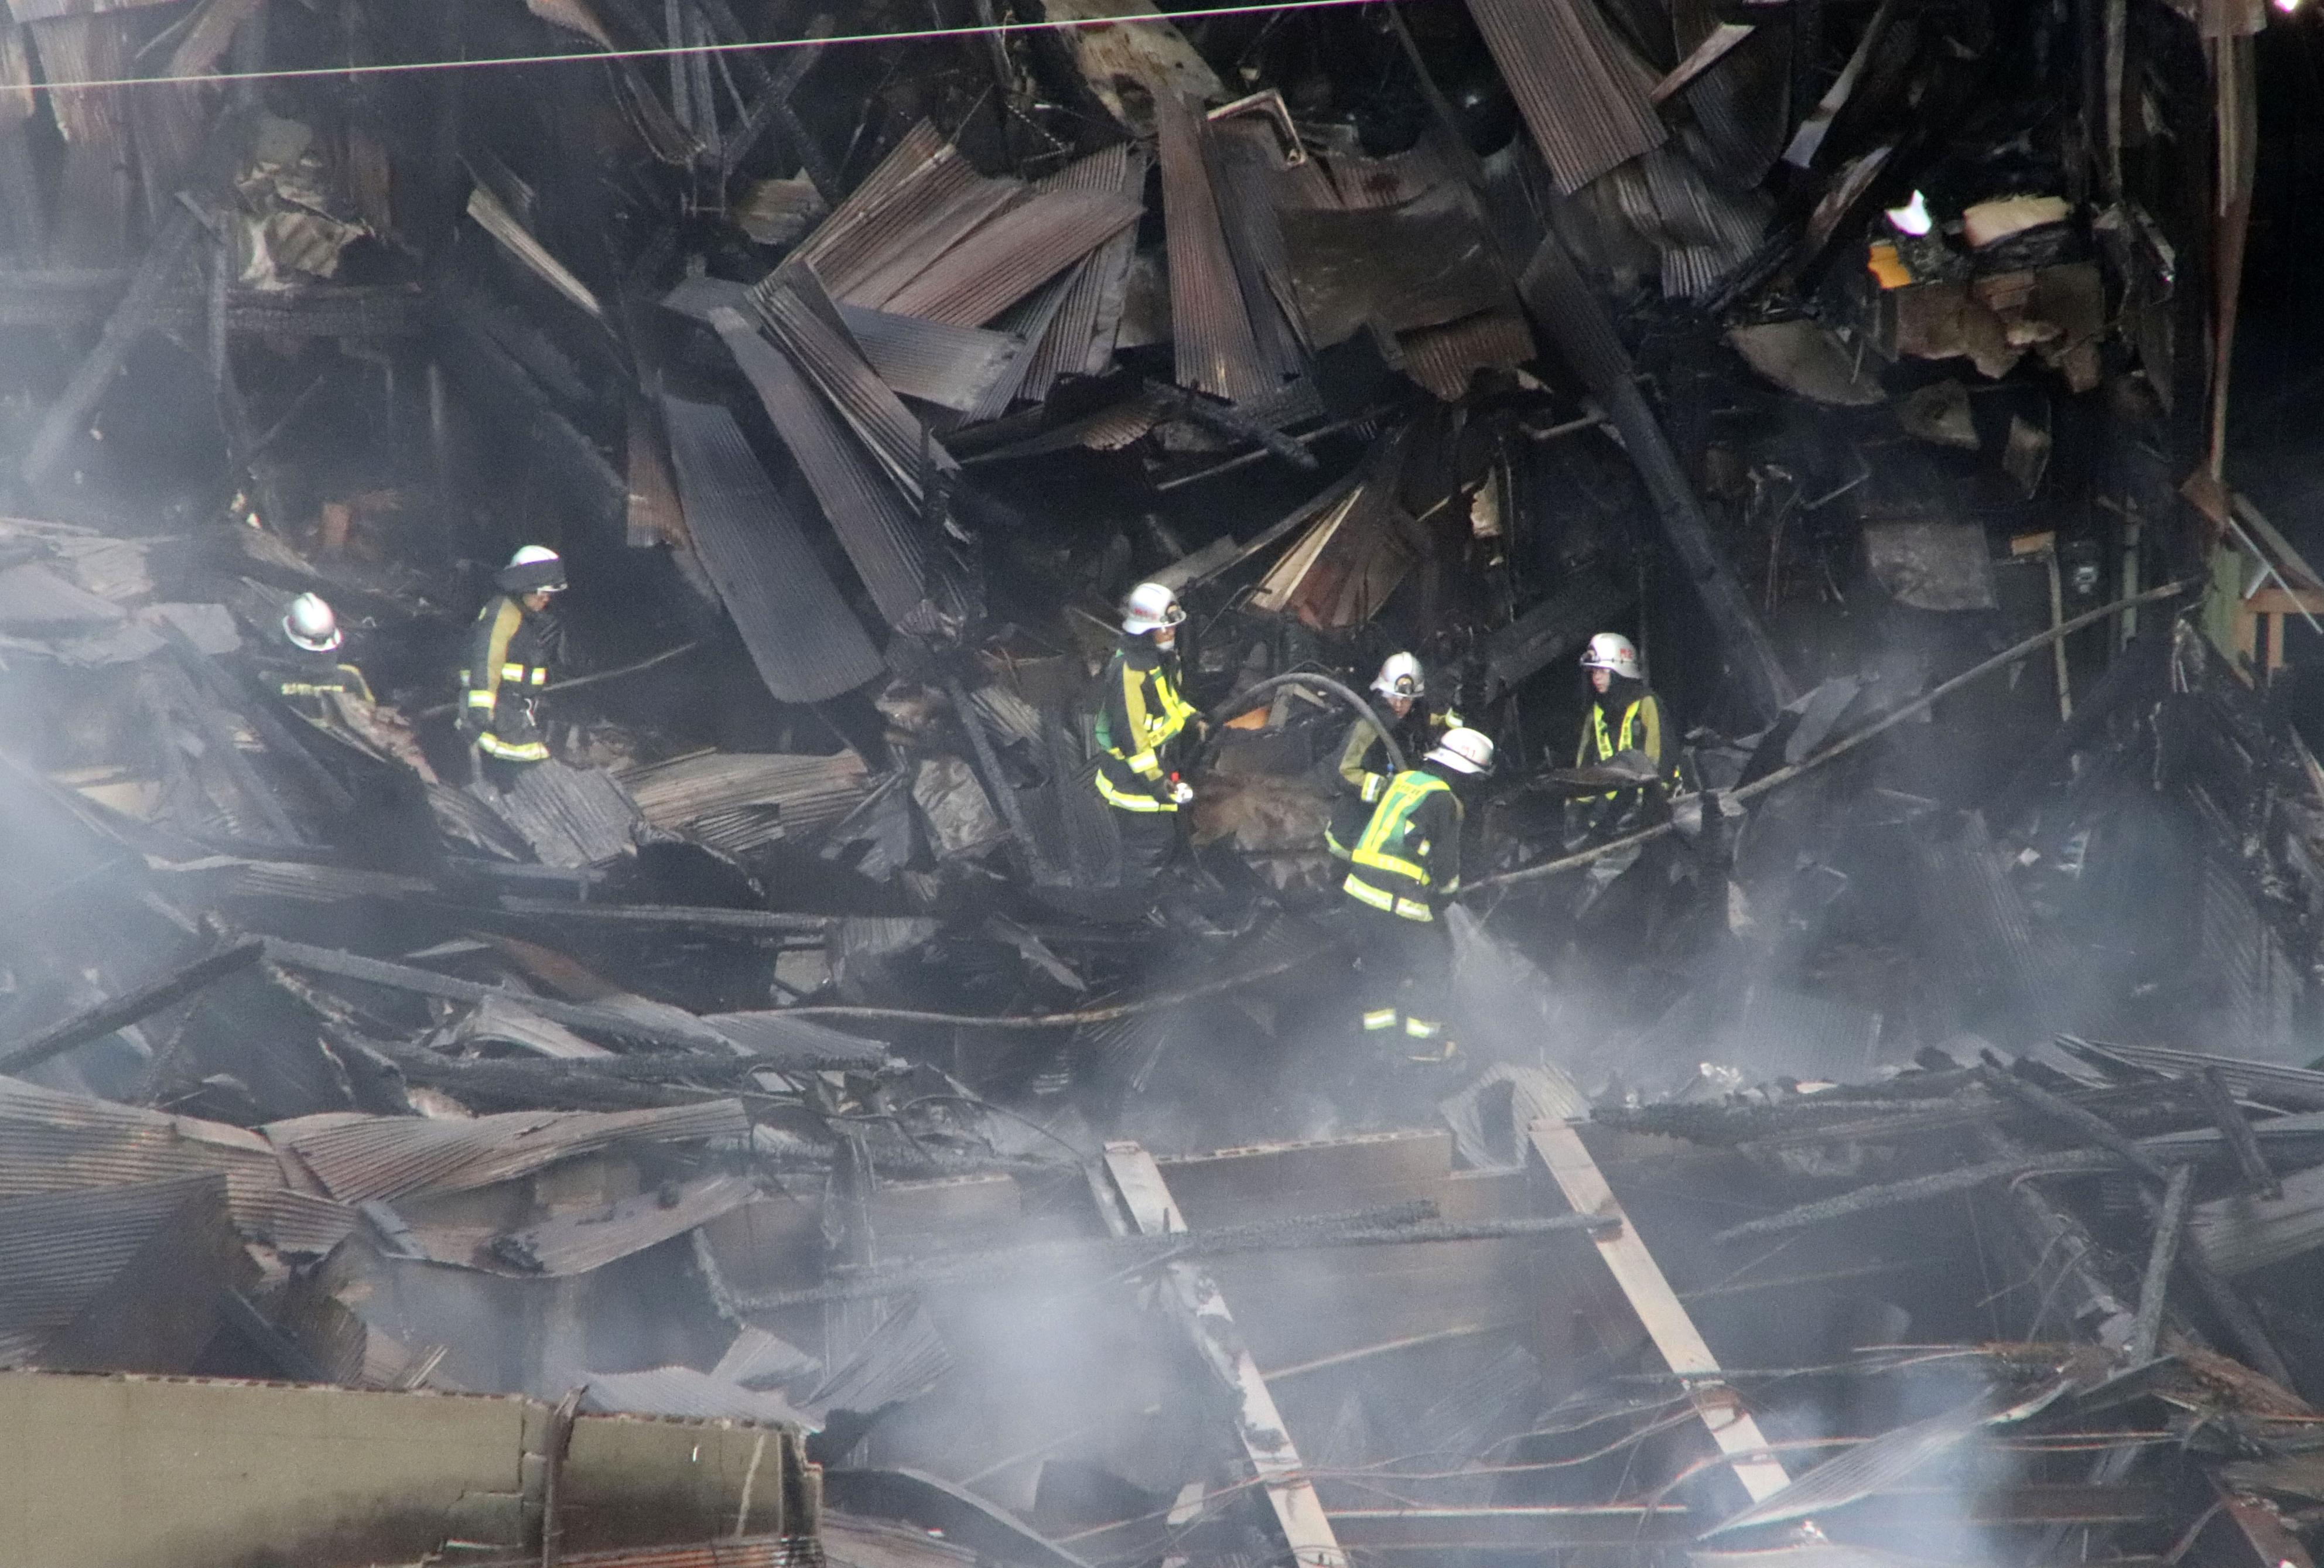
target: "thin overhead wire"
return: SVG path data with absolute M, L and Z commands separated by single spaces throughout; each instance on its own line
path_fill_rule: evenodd
M 1156 14 L 1001 23 L 776 40 L 752 40 L 607 51 L 592 47 L 532 54 L 250 71 L 221 72 L 22 84 L 17 91 L 82 91 L 159 85 L 183 86 L 405 75 L 436 71 L 622 60 L 650 60 L 695 55 L 719 56 L 806 49 L 825 50 L 853 44 L 916 42 L 1034 32 L 1057 32 L 1251 15 L 1340 9 L 1378 4 L 1381 0 L 1249 0 Z

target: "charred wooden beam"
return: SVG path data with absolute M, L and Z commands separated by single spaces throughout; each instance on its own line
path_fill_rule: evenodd
M 1989 1088 L 2116 1154 L 2130 1167 L 2155 1181 L 2166 1181 L 2171 1174 L 2148 1153 L 2100 1116 L 2012 1073 L 1987 1063 L 1979 1071 L 1979 1079 Z
M 15 1075 L 135 1023 L 196 993 L 219 979 L 254 964 L 263 952 L 263 943 L 245 940 L 180 966 L 121 996 L 97 1003 L 0 1052 L 0 1075 Z
M 2215 1067 L 2206 1067 L 2195 1080 L 2207 1113 L 2217 1126 L 2245 1181 L 2246 1189 L 2272 1199 L 2282 1197 L 2282 1188 L 2248 1121 L 2220 1072 Z
M 2129 1348 L 2130 1363 L 2138 1365 L 2153 1359 L 2157 1351 L 2168 1284 L 2186 1226 L 2194 1172 L 2191 1167 L 2181 1166 L 2171 1173 L 2146 1268 Z
M 1544 1119 L 1529 1128 L 1530 1143 L 1576 1214 L 1609 1223 L 1591 1240 L 1669 1369 L 1687 1379 L 1687 1390 L 1704 1425 L 1754 1506 L 1790 1487 L 1791 1476 L 1772 1453 L 1754 1418 L 1721 1377 L 1719 1364 L 1572 1125 Z

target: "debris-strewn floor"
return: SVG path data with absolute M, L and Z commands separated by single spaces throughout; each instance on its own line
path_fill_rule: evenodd
M 2313 1288 L 2324 1231 L 2324 777 L 2310 709 L 2324 588 L 2307 515 L 2314 19 L 2277 5 L 1496 0 L 1157 7 L 1137 1 L 12 0 L 0 51 L 0 1512 L 44 1563 L 473 1562 L 1123 1568 L 1404 1559 L 2307 1566 L 2323 1513 L 2324 1314 Z M 1399 650 L 1500 754 L 1470 803 L 1448 936 L 1454 1059 L 1424 1064 L 1359 1042 L 1355 942 L 1326 837 L 1356 693 Z M 1127 592 L 1152 580 L 1181 598 L 1185 691 L 1205 715 L 1180 853 L 1148 883 L 1095 787 L 1097 686 Z M 458 731 L 464 647 L 498 567 L 521 545 L 553 546 L 570 575 L 543 651 L 549 759 L 495 789 Z M 1632 844 L 1575 829 L 1634 760 L 1581 752 L 1580 650 L 1611 629 L 1644 650 L 1680 784 Z M 301 594 L 328 600 L 370 693 L 283 690 L 284 618 Z M 76 1522 L 64 1462 L 82 1467 L 89 1516 L 160 1508 L 181 1531 Z

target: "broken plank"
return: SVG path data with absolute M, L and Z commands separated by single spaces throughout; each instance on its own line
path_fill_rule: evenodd
M 248 941 L 215 952 L 170 971 L 132 992 L 87 1008 L 15 1045 L 0 1051 L 0 1075 L 14 1075 L 131 1025 L 190 996 L 221 978 L 255 962 L 263 951 L 262 943 Z
M 1592 1241 L 1671 1370 L 1684 1377 L 1698 1414 L 1755 1505 L 1791 1485 L 1787 1471 L 1767 1453 L 1767 1442 L 1733 1390 L 1721 1380 L 1719 1364 L 1572 1124 L 1545 1120 L 1535 1122 L 1528 1132 L 1533 1147 L 1576 1213 L 1617 1222 L 1619 1228 L 1595 1232 Z
M 2283 1188 L 2264 1153 L 2249 1122 L 2217 1067 L 2205 1067 L 2196 1080 L 2205 1110 L 2217 1127 L 2244 1178 L 2246 1189 L 2271 1199 L 2282 1198 Z
M 2171 1173 L 2144 1279 L 2129 1348 L 2129 1363 L 2135 1367 L 2153 1359 L 2157 1351 L 2169 1278 L 2186 1224 L 2194 1167 L 2181 1165 Z
M 1347 1568 L 1347 1559 L 1264 1379 L 1236 1327 L 1222 1292 L 1195 1265 L 1181 1262 L 1168 1265 L 1166 1271 L 1196 1349 L 1238 1395 L 1237 1434 L 1299 1568 Z M 1103 1161 L 1138 1231 L 1149 1236 L 1183 1232 L 1188 1228 L 1152 1155 L 1134 1141 L 1108 1143 Z

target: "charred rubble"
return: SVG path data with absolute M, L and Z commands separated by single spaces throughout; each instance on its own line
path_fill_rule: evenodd
M 1205 1564 L 1435 1560 L 2306 1565 L 2323 1517 L 2323 774 L 2310 705 L 2324 583 L 2301 553 L 2309 367 L 2314 25 L 2292 0 L 2003 7 L 1979 0 L 1492 0 L 1186 8 L 1122 0 L 12 1 L 0 44 L 0 1344 L 14 1517 L 40 1562 Z M 1451 919 L 1457 1068 L 1382 1062 L 1356 1047 L 1327 817 L 1351 687 L 1407 650 L 1500 750 Z M 1184 599 L 1189 695 L 1208 714 L 1186 855 L 1159 885 L 1132 880 L 1093 779 L 1094 686 L 1125 591 L 1151 579 Z M 485 789 L 453 724 L 459 648 L 499 561 L 530 542 L 566 558 L 548 762 Z M 1687 790 L 1633 845 L 1571 842 L 1580 648 L 1609 626 L 1633 635 L 1683 733 Z M 296 595 L 328 599 L 373 691 L 295 710 L 253 677 Z M 115 1423 L 207 1434 L 147 1490 Z

